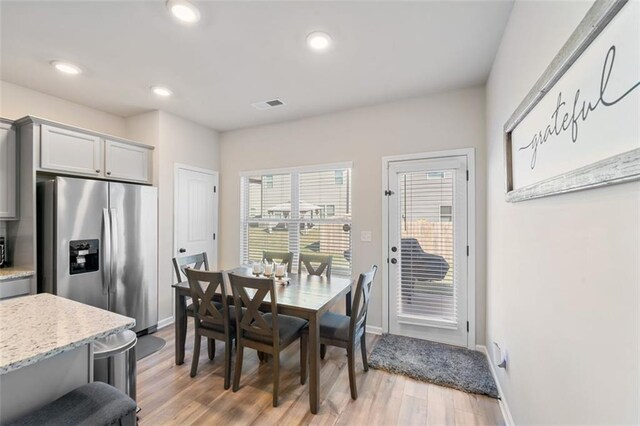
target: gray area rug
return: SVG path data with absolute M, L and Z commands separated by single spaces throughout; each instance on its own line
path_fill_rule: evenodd
M 166 341 L 164 339 L 151 335 L 139 336 L 136 345 L 136 361 L 140 360 L 160 350 L 166 345 Z
M 428 382 L 472 393 L 487 395 L 494 398 L 499 398 L 496 385 L 490 371 L 486 357 L 480 352 L 448 345 L 396 335 L 384 334 L 377 342 L 369 358 L 369 366 L 397 374 L 402 374 L 417 380 Z

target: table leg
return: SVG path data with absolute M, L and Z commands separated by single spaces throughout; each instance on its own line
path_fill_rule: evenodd
M 309 320 L 309 371 L 310 375 L 309 379 L 309 394 L 310 410 L 312 414 L 316 414 L 319 410 L 320 390 L 320 365 L 319 361 L 320 357 L 320 344 L 319 321 L 319 317 L 316 312 Z
M 176 289 L 175 294 L 175 320 L 174 324 L 175 330 L 175 361 L 176 365 L 182 365 L 184 362 L 187 326 L 186 303 L 186 297 L 180 294 L 180 290 Z
M 347 316 L 351 316 L 352 302 L 352 294 L 351 289 L 346 295 L 346 314 Z

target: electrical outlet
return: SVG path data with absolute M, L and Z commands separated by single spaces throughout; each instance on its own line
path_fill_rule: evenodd
M 508 359 L 507 352 L 506 348 L 502 348 L 498 343 L 494 341 L 493 343 L 494 345 L 494 356 L 496 360 L 497 366 L 500 368 L 506 369 L 507 367 Z
M 371 242 L 372 240 L 372 232 L 370 231 L 361 231 L 361 241 L 364 242 Z

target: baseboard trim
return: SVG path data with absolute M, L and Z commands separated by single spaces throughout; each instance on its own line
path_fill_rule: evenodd
M 368 332 L 372 334 L 378 335 L 382 335 L 383 333 L 383 331 L 381 327 L 367 325 L 366 330 Z
M 170 317 L 169 317 L 159 321 L 157 327 L 157 329 L 160 329 L 170 325 L 174 323 L 174 317 L 172 316 Z
M 509 408 L 508 403 L 504 394 L 501 388 L 500 383 L 497 377 L 496 371 L 493 363 L 488 353 L 487 347 L 484 345 L 476 345 L 476 350 L 484 354 L 488 361 L 491 373 L 497 386 L 498 392 L 500 396 L 499 405 L 504 418 L 505 422 L 507 426 L 514 426 L 515 424 Z

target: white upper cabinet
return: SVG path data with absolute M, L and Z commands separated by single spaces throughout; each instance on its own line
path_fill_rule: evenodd
M 0 122 L 0 219 L 17 219 L 17 153 L 16 136 L 15 131 L 10 123 Z
M 90 176 L 102 176 L 102 138 L 92 135 L 46 125 L 41 125 L 40 168 L 49 171 L 57 171 Z
M 151 181 L 151 149 L 143 146 L 123 142 L 108 140 L 105 140 L 105 173 L 107 178 L 150 183 Z
M 42 123 L 40 127 L 40 153 L 38 170 L 54 173 L 87 176 L 104 179 L 152 184 L 152 161 L 153 147 L 132 141 L 122 140 L 88 131 L 70 129 L 64 125 L 59 127 L 54 124 Z M 40 123 L 34 122 L 36 126 Z

